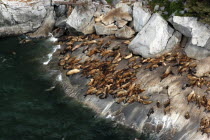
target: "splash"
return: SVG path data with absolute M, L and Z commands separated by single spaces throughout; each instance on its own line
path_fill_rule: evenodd
M 62 81 L 62 74 L 61 73 L 56 77 L 56 81 Z
M 60 45 L 56 45 L 55 47 L 54 45 L 52 52 L 48 54 L 48 58 L 47 61 L 43 62 L 44 65 L 48 65 L 48 64 L 51 60 L 53 55 L 57 50 L 58 49 L 62 48 L 61 47 Z

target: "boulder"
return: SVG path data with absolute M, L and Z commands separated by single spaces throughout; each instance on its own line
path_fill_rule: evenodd
M 154 57 L 158 56 L 164 52 L 166 48 L 167 44 L 169 40 L 172 36 L 174 31 L 168 24 L 159 14 L 155 13 L 156 14 L 153 14 L 151 18 L 148 22 L 137 35 L 131 42 L 129 45 L 129 49 L 133 51 L 134 54 L 142 55 L 142 56 L 147 58 L 150 57 Z
M 185 51 L 188 56 L 197 59 L 201 59 L 207 57 L 210 52 L 210 30 L 208 26 L 198 21 L 197 18 L 193 17 L 185 17 L 175 16 L 171 18 L 170 21 L 173 25 L 175 29 L 176 29 L 185 36 L 190 38 L 190 40 L 187 44 Z M 196 52 L 196 51 L 200 51 L 201 52 Z
M 185 50 L 185 52 L 188 57 L 193 58 L 199 60 L 203 59 L 209 56 L 210 56 L 210 52 L 209 50 L 202 47 L 201 47 L 191 44 L 191 40 L 189 41 L 188 42 L 186 46 L 184 52 Z
M 118 29 L 116 25 L 113 24 L 106 26 L 101 23 L 96 23 L 95 26 L 96 33 L 99 35 L 108 35 L 115 34 L 115 33 Z
M 90 34 L 94 32 L 95 32 L 94 27 L 95 22 L 93 17 L 95 12 L 96 12 L 96 6 L 93 4 L 88 4 L 84 5 L 79 5 L 75 7 L 71 14 L 68 18 L 66 24 L 67 24 L 67 28 L 71 31 L 69 32 L 75 32 L 85 34 Z
M 142 7 L 142 3 L 140 2 L 136 2 L 135 4 L 134 2 L 133 11 L 133 17 L 134 27 L 135 31 L 139 32 L 146 24 L 150 18 L 151 17 L 151 13 L 148 11 L 149 10 Z
M 115 7 L 118 8 L 122 8 L 123 12 L 125 12 L 131 14 L 132 14 L 132 10 L 130 6 L 129 6 L 125 3 L 119 2 L 121 3 L 116 4 Z
M 200 62 L 197 63 L 196 70 L 196 76 L 201 77 L 202 75 L 203 77 L 205 73 L 210 73 L 210 57 L 208 57 L 206 58 L 198 61 Z
M 128 12 L 124 12 L 122 8 L 120 7 L 121 8 L 117 8 L 110 11 L 103 17 L 102 22 L 103 23 L 106 25 L 112 24 L 113 23 L 118 20 L 132 21 L 132 17 L 131 16 Z
M 115 34 L 116 37 L 118 38 L 125 39 L 129 39 L 133 37 L 135 33 L 135 31 L 129 27 L 125 25 L 124 27 L 118 30 Z
M 0 9 L 1 9 L 0 12 L 0 37 L 6 36 L 17 35 L 34 31 L 42 25 L 42 23 L 50 10 L 49 10 L 51 7 L 51 0 L 44 0 L 46 1 L 40 0 L 33 0 L 25 2 L 26 1 L 21 1 L 9 0 L 11 1 L 5 0 L 1 0 Z

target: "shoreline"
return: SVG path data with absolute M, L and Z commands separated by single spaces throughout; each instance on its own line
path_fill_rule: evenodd
M 146 105 L 139 103 L 135 102 L 130 104 L 123 104 L 125 103 L 118 104 L 115 99 L 110 96 L 104 99 L 100 99 L 100 98 L 94 95 L 90 95 L 83 97 L 88 89 L 87 83 L 88 85 L 89 80 L 80 74 L 74 74 L 69 77 L 65 75 L 67 71 L 61 68 L 64 84 L 64 88 L 67 88 L 66 92 L 68 96 L 72 97 L 91 108 L 101 116 L 105 118 L 109 118 L 121 124 L 134 129 L 143 133 L 147 134 L 149 133 L 152 138 L 159 139 L 186 139 L 190 137 L 195 139 L 199 138 L 204 140 L 207 139 L 207 135 L 202 135 L 202 132 L 196 132 L 199 127 L 199 122 L 202 117 L 208 115 L 208 113 L 201 114 L 198 107 L 192 103 L 188 104 L 186 100 L 187 95 L 191 92 L 191 87 L 186 87 L 186 89 L 183 89 L 183 84 L 189 83 L 185 80 L 186 72 L 181 75 L 172 74 L 162 80 L 159 79 L 161 73 L 164 73 L 166 67 L 161 67 L 156 70 L 148 71 L 140 68 L 138 75 L 137 81 L 144 81 L 143 87 L 147 90 L 141 95 L 148 96 L 154 102 L 150 105 Z M 72 58 L 75 56 L 78 58 L 85 58 L 81 50 L 86 48 L 81 46 L 70 54 Z M 165 111 L 164 107 L 156 108 L 156 101 L 160 101 L 161 106 L 165 105 L 169 99 L 170 101 L 169 103 L 171 108 L 165 114 L 164 111 Z M 190 117 L 186 119 L 185 115 L 188 110 L 190 113 Z M 196 92 L 203 92 L 203 89 L 195 88 Z M 57 53 L 57 61 L 62 58 L 63 58 L 61 54 L 60 58 L 58 52 Z M 151 106 L 155 111 L 148 115 L 151 109 Z M 186 126 L 190 127 L 189 130 L 183 130 Z M 74 87 L 74 91 L 69 92 L 68 89 L 70 89 Z M 96 53 L 92 58 L 98 58 Z M 145 63 L 144 69 L 148 65 Z M 183 95 L 179 94 L 179 92 L 183 92 Z M 94 48 L 89 46 L 90 50 Z M 200 114 L 199 118 L 197 117 L 198 113 Z M 114 38 L 111 42 L 115 42 Z M 190 119 L 192 122 L 188 123 Z M 72 92 L 74 94 L 68 94 Z M 133 57 L 138 57 L 134 55 Z

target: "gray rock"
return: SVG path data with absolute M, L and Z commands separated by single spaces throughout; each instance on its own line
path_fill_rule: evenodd
M 188 57 L 193 58 L 199 60 L 206 58 L 206 57 L 210 56 L 210 51 L 204 48 L 191 44 L 191 39 L 186 46 L 185 49 L 185 53 L 186 53 Z
M 155 15 L 154 13 L 149 21 L 137 35 L 132 41 L 129 45 L 129 49 L 135 54 L 142 55 L 142 56 L 147 58 L 150 57 L 155 57 L 161 54 L 165 51 L 168 41 L 171 37 L 174 31 L 168 24 L 160 15 L 156 13 Z
M 112 5 L 114 5 L 114 6 L 122 0 L 112 0 L 111 3 L 112 1 Z
M 116 21 L 116 23 L 117 27 L 120 28 L 124 27 L 128 22 L 129 21 L 121 20 L 122 19 Z
M 0 9 L 0 17 L 1 15 L 0 22 L 0 37 L 3 36 L 17 35 L 25 33 L 34 31 L 41 26 L 47 14 L 48 14 L 49 8 L 51 8 L 51 0 L 47 0 L 43 1 L 43 0 L 30 1 L 26 3 L 27 2 L 19 1 L 15 1 L 1 0 Z
M 184 17 L 174 16 L 170 21 L 173 25 L 175 29 L 176 29 L 180 32 L 187 37 L 191 38 L 186 47 L 185 51 L 188 56 L 197 59 L 201 59 L 207 57 L 209 53 L 210 49 L 210 29 L 204 24 L 196 20 L 198 19 L 194 17 Z M 195 52 L 198 51 L 200 52 Z M 188 51 L 190 52 L 187 52 Z
M 33 38 L 48 37 L 49 33 L 52 32 L 55 22 L 55 18 L 54 18 L 55 16 L 54 9 L 52 8 L 43 22 L 40 28 L 33 33 L 29 33 L 28 36 L 31 36 L 29 37 Z
M 134 2 L 133 11 L 133 15 L 134 27 L 135 31 L 139 32 L 144 26 L 148 21 L 150 19 L 151 15 L 151 13 L 147 10 L 149 9 L 144 9 L 142 6 L 141 2 L 136 2 L 135 4 Z
M 116 6 L 114 7 L 118 8 L 122 8 L 123 12 L 128 12 L 126 13 L 132 14 L 132 10 L 130 6 L 129 6 L 125 3 L 119 2 L 121 3 L 116 4 Z
M 116 37 L 118 38 L 125 39 L 129 39 L 133 37 L 135 33 L 135 31 L 129 27 L 128 26 L 124 26 L 124 27 L 118 30 L 115 34 Z
M 95 26 L 96 33 L 99 35 L 108 35 L 115 34 L 115 33 L 118 29 L 116 25 L 113 24 L 111 25 L 106 26 L 101 23 L 96 23 Z
M 173 34 L 173 35 L 169 40 L 167 44 L 166 49 L 168 51 L 172 51 L 173 49 L 173 48 L 177 47 L 180 43 L 182 38 L 182 34 L 177 31 L 176 30 Z
M 75 32 L 86 34 L 90 34 L 94 32 L 95 32 L 94 27 L 94 17 L 93 19 L 94 14 L 96 11 L 96 6 L 92 4 L 88 4 L 83 6 L 81 5 L 79 5 L 75 7 L 71 14 L 68 18 L 66 24 L 67 22 L 67 27 L 69 28 L 70 32 L 73 31 L 77 31 Z
M 64 28 L 66 27 L 66 23 L 67 19 L 66 17 L 59 17 L 61 18 L 57 18 L 55 23 L 55 27 Z
M 210 73 L 210 57 L 208 57 L 199 61 L 197 66 L 196 67 L 196 76 L 201 77 L 202 75 L 203 77 L 205 73 Z

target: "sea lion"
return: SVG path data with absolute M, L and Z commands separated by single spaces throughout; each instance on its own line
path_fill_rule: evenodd
M 76 74 L 80 72 L 82 70 L 78 69 L 74 69 L 69 71 L 65 74 L 69 76 L 70 75 Z
M 172 70 L 171 66 L 169 66 L 161 77 L 161 81 L 162 80 L 170 75 L 168 74 L 171 74 L 171 70 Z

